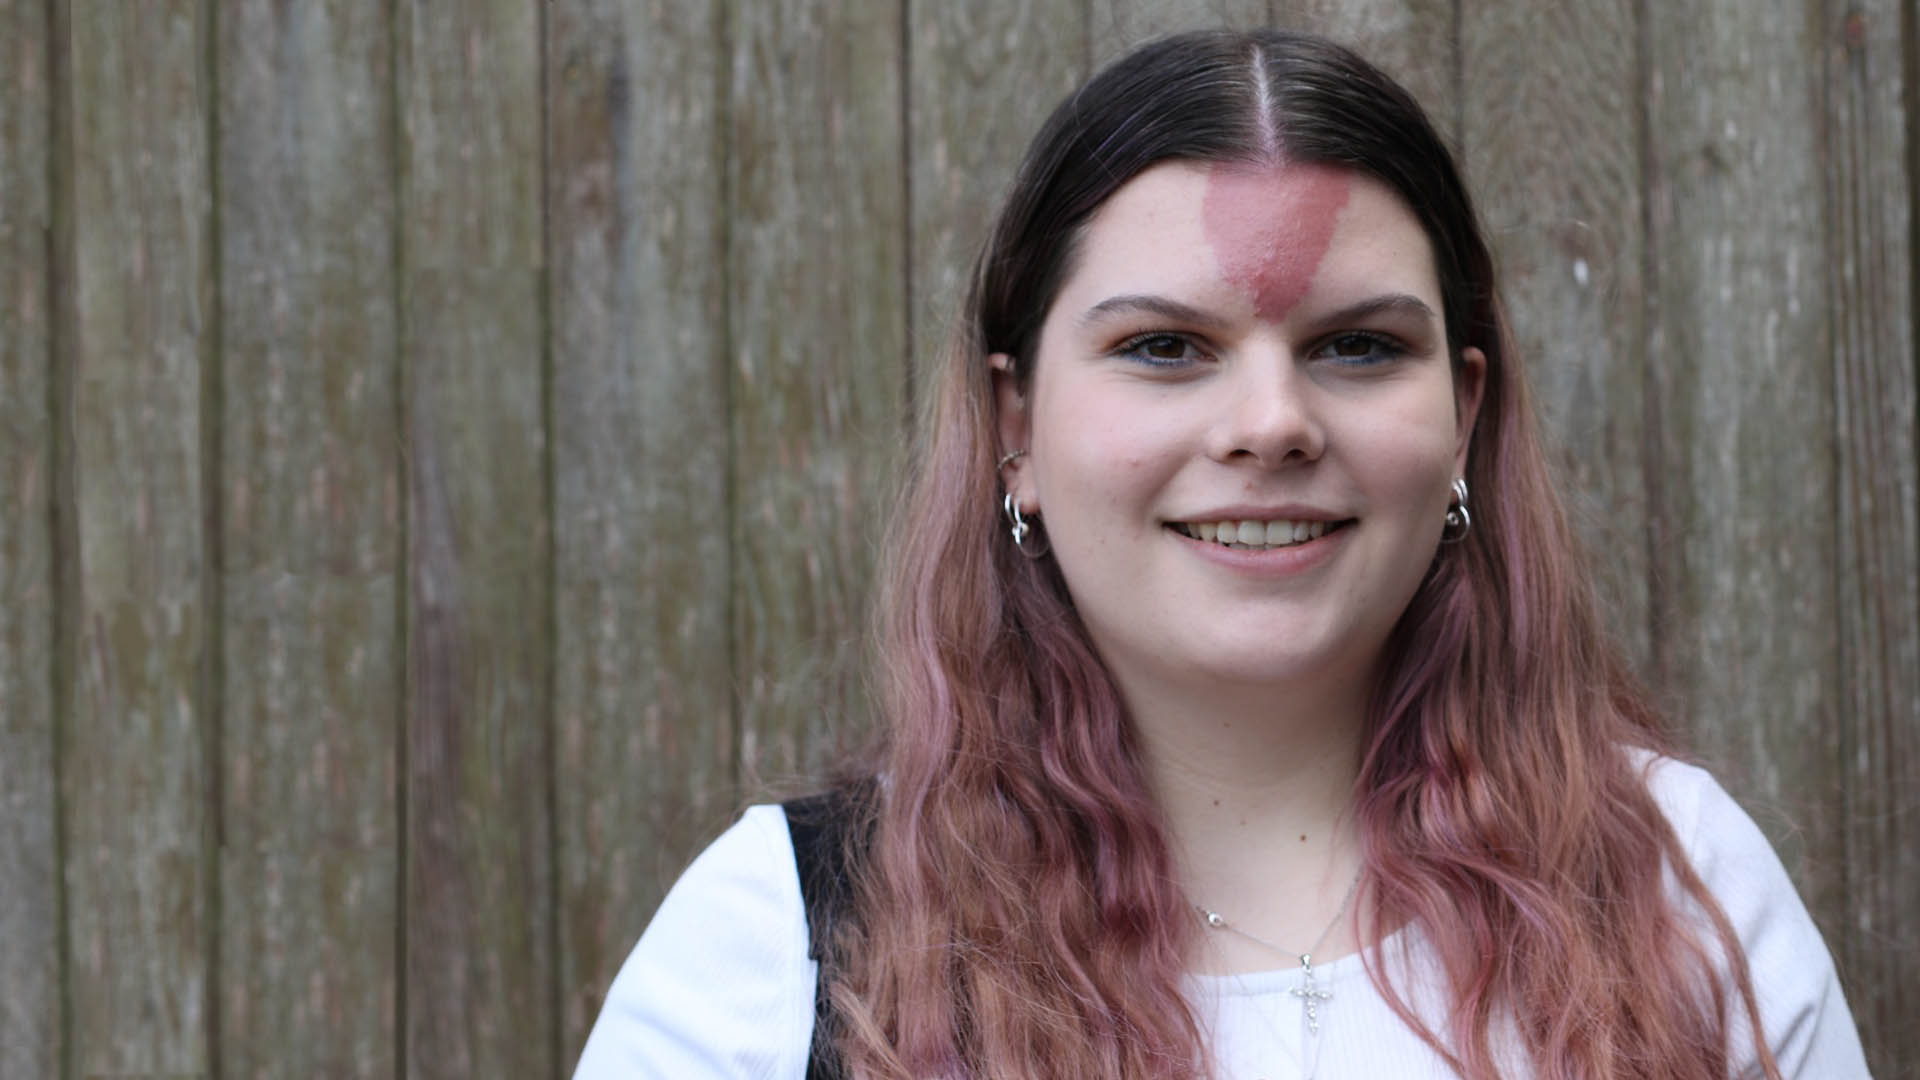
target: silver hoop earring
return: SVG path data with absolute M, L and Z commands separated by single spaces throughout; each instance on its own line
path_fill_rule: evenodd
M 1003 499 L 1003 513 L 1009 525 L 1009 532 L 1015 547 L 1024 556 L 1030 559 L 1039 559 L 1047 553 L 1047 548 L 1030 549 L 1025 542 L 1033 531 L 1033 526 L 1025 520 L 1012 493 L 1007 491 Z
M 1471 529 L 1472 521 L 1468 508 L 1468 488 L 1464 477 L 1453 479 L 1450 486 L 1455 501 L 1446 512 L 1441 540 L 1442 543 L 1454 543 L 1463 539 Z

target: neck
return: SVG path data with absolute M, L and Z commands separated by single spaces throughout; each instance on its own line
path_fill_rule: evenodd
M 1364 680 L 1343 680 L 1330 690 L 1227 694 L 1214 687 L 1205 699 L 1166 699 L 1126 694 L 1149 778 L 1167 826 L 1178 870 L 1191 901 L 1218 912 L 1248 933 L 1302 952 L 1311 949 L 1359 872 L 1360 858 L 1349 809 L 1362 750 L 1366 701 Z M 1225 967 L 1247 970 L 1273 966 L 1275 957 L 1256 953 L 1225 959 Z M 1342 933 L 1336 948 L 1329 957 L 1352 950 Z M 1208 969 L 1224 962 L 1216 957 L 1198 961 Z
M 1233 696 L 1215 692 L 1203 701 L 1161 702 L 1128 696 L 1129 709 L 1140 740 L 1147 770 L 1169 827 L 1181 846 L 1209 846 L 1218 835 L 1245 842 L 1249 834 L 1283 824 L 1324 838 L 1346 815 L 1361 756 L 1366 701 L 1364 693 L 1343 686 L 1330 694 L 1278 694 L 1270 690 Z

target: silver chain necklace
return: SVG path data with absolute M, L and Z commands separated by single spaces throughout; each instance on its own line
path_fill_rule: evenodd
M 1210 929 L 1232 933 L 1282 954 L 1298 957 L 1302 970 L 1302 984 L 1289 992 L 1302 1001 L 1309 1030 L 1314 1037 L 1319 1034 L 1319 1006 L 1332 999 L 1332 992 L 1318 987 L 1311 959 L 1312 952 L 1318 951 L 1346 911 L 1357 891 L 1361 875 L 1357 873 L 1334 915 L 1308 951 L 1296 952 L 1253 934 L 1229 922 L 1216 911 L 1199 904 L 1193 905 Z

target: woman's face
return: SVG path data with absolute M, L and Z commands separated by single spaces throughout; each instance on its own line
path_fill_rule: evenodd
M 1146 171 L 1119 189 L 1086 225 L 1073 269 L 1043 323 L 1032 377 L 1023 395 L 995 356 L 1003 448 L 1029 448 L 1006 476 L 1023 509 L 1041 514 L 1045 534 L 1095 646 L 1122 685 L 1303 685 L 1307 680 L 1365 680 L 1436 553 L 1453 478 L 1462 475 L 1485 359 L 1470 348 L 1458 373 L 1451 366 L 1432 251 L 1420 223 L 1388 187 L 1360 174 L 1315 165 L 1225 166 L 1167 163 Z

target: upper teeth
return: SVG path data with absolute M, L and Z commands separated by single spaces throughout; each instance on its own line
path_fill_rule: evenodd
M 1185 531 L 1203 540 L 1227 544 L 1237 544 L 1249 546 L 1279 546 L 1302 542 L 1322 536 L 1331 525 L 1325 521 L 1285 520 L 1262 521 L 1240 520 L 1200 523 L 1189 523 L 1184 526 Z

